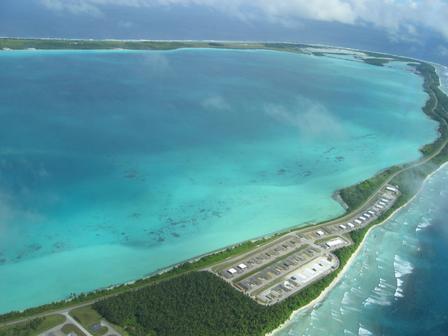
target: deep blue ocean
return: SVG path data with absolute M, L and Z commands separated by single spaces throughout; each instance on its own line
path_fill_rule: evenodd
M 437 138 L 436 123 L 421 112 L 428 95 L 422 91 L 422 79 L 404 65 L 396 62 L 385 67 L 372 66 L 359 61 L 267 51 L 184 49 L 173 51 L 4 51 L 0 56 L 0 313 L 66 298 L 70 294 L 133 280 L 187 259 L 239 242 L 291 227 L 334 217 L 343 213 L 342 207 L 330 197 L 334 191 L 362 180 L 389 166 L 418 159 L 420 146 Z

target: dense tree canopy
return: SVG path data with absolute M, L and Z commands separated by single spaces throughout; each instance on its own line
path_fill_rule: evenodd
M 121 294 L 98 302 L 94 305 L 95 309 L 108 320 L 124 327 L 131 335 L 140 336 L 156 335 L 160 336 L 175 335 L 189 336 L 212 335 L 216 336 L 223 335 L 263 335 L 272 330 L 287 319 L 294 310 L 308 303 L 318 296 L 333 280 L 337 271 L 281 302 L 272 306 L 264 306 L 257 303 L 252 299 L 233 288 L 223 280 L 208 272 L 193 272 L 182 276 L 162 282 L 156 285 Z M 341 263 L 345 263 L 353 251 L 354 246 L 350 246 L 345 253 L 340 255 Z
M 142 335 L 261 335 L 285 319 L 290 313 L 277 308 L 261 306 L 243 294 L 235 290 L 222 280 L 210 273 L 204 272 L 195 272 L 160 284 L 114 297 L 95 304 L 94 308 L 111 321 L 127 327 L 131 334 Z

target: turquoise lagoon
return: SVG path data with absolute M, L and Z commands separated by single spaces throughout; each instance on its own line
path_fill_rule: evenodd
M 0 313 L 66 298 L 70 294 L 133 280 L 178 262 L 236 243 L 290 227 L 323 220 L 342 214 L 344 209 L 331 198 L 334 191 L 362 180 L 389 166 L 420 158 L 419 148 L 437 137 L 436 124 L 420 111 L 427 98 L 422 89 L 422 79 L 400 63 L 379 67 L 352 60 L 259 50 L 246 51 L 201 49 L 183 49 L 174 51 L 7 51 L 0 54 Z

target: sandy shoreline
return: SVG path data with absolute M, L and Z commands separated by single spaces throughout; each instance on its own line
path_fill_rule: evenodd
M 448 164 L 448 162 L 445 162 L 439 167 L 425 178 L 422 183 L 418 191 L 404 204 L 391 213 L 385 220 L 377 224 L 370 227 L 366 233 L 362 241 L 333 281 L 320 293 L 318 297 L 306 305 L 292 312 L 289 318 L 280 325 L 275 329 L 264 336 L 274 336 L 282 329 L 288 325 L 297 314 L 314 306 L 322 302 L 333 288 L 336 286 L 343 277 L 361 251 L 368 236 L 373 229 L 384 224 L 390 220 L 402 209 L 408 206 L 419 194 L 426 183 L 431 177 Z

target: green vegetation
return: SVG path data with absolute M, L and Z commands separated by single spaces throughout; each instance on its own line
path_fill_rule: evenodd
M 0 48 L 21 49 L 30 49 L 28 48 L 61 50 L 62 49 L 84 50 L 105 49 L 131 49 L 135 50 L 154 49 L 173 49 L 177 48 L 188 47 L 190 44 L 185 42 L 173 42 L 139 41 L 98 40 L 69 40 L 47 39 L 24 39 L 7 38 L 3 39 L 0 39 Z M 206 46 L 206 43 L 196 42 L 191 44 L 194 47 Z
M 140 290 L 123 294 L 97 303 L 93 307 L 112 322 L 124 326 L 130 335 L 235 335 L 258 335 L 267 332 L 266 324 L 271 324 L 274 328 L 284 317 L 278 315 L 277 309 L 270 309 L 258 304 L 243 294 L 235 290 L 224 281 L 208 272 L 195 272 L 164 282 L 157 286 L 148 287 Z
M 73 332 L 77 334 L 79 336 L 86 336 L 79 328 L 72 324 L 65 324 L 62 329 L 63 333 L 64 333 L 67 335 Z
M 381 172 L 373 177 L 366 180 L 354 186 L 342 189 L 339 192 L 341 197 L 348 206 L 348 213 L 356 209 L 364 203 L 374 192 L 378 190 L 383 183 L 393 174 L 400 170 L 402 168 L 398 166 L 394 166 Z
M 63 323 L 65 321 L 65 317 L 57 314 L 58 315 L 52 315 L 42 318 L 37 318 L 32 320 L 17 324 L 13 326 L 9 327 L 5 326 L 0 328 L 0 336 L 34 336 L 38 335 L 43 332 Z
M 366 63 L 373 65 L 379 66 L 383 66 L 391 61 L 387 58 L 365 58 L 362 60 Z
M 29 49 L 60 50 L 97 50 L 118 49 L 141 50 L 169 50 L 181 48 L 240 48 L 249 49 L 264 48 L 266 44 L 256 43 L 229 42 L 223 43 L 196 41 L 149 41 L 103 40 L 71 40 L 49 39 L 27 39 L 5 38 L 0 38 L 0 49 L 7 48 L 17 50 Z
M 134 336 L 153 335 L 163 336 L 170 335 L 262 335 L 274 329 L 288 318 L 294 310 L 308 303 L 314 299 L 329 285 L 336 275 L 336 272 L 306 288 L 297 294 L 276 305 L 268 306 L 259 305 L 249 297 L 234 289 L 223 280 L 208 272 L 195 272 L 161 283 L 156 286 L 148 287 L 135 291 L 121 294 L 94 304 L 94 308 L 107 319 L 124 327 L 129 334 Z
M 77 321 L 87 330 L 91 332 L 92 335 L 96 336 L 100 336 L 105 334 L 108 330 L 106 326 L 101 327 L 98 331 L 94 332 L 92 330 L 92 326 L 101 322 L 102 318 L 98 313 L 89 306 L 78 308 L 71 311 L 70 314 Z

